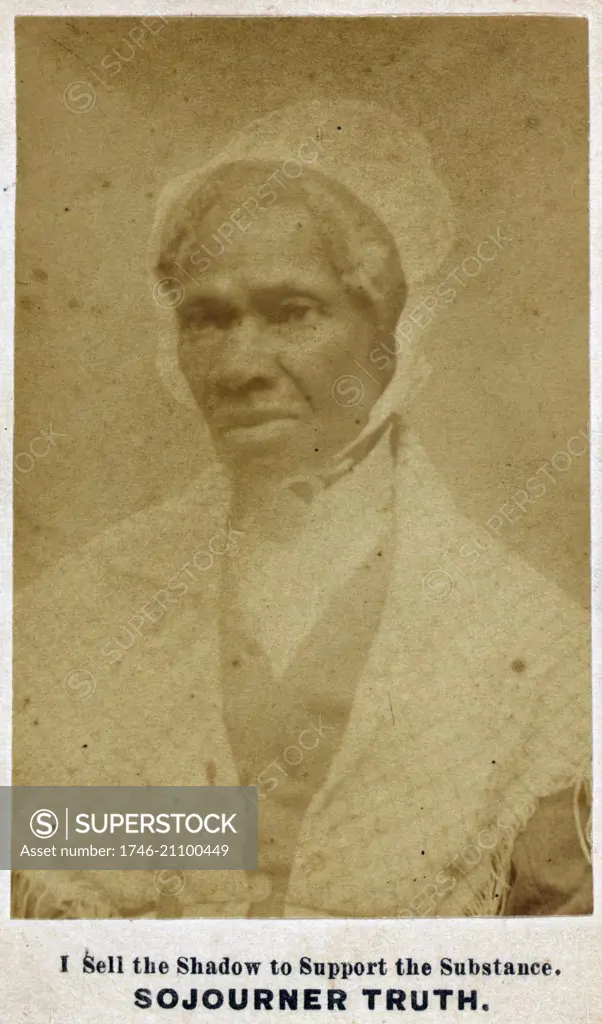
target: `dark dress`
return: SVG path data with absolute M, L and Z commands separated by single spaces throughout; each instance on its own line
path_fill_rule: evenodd
M 282 917 L 291 866 L 303 817 L 316 791 L 324 784 L 333 758 L 340 745 L 348 720 L 354 695 L 378 627 L 386 595 L 390 565 L 387 548 L 383 542 L 333 595 L 325 612 L 302 643 L 282 677 L 275 679 L 269 660 L 255 639 L 244 634 L 235 608 L 223 606 L 221 622 L 224 708 L 225 720 L 241 784 L 259 786 L 259 870 L 250 889 L 260 898 L 251 905 L 249 917 Z

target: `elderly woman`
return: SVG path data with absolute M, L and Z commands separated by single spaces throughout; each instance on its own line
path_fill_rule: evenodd
M 447 601 L 433 600 L 428 583 L 446 551 L 468 542 L 475 529 L 458 512 L 403 415 L 415 384 L 416 340 L 396 330 L 411 284 L 401 246 L 379 214 L 334 174 L 306 165 L 293 176 L 255 144 L 257 158 L 228 156 L 179 180 L 164 196 L 153 239 L 156 300 L 172 307 L 171 379 L 185 382 L 208 427 L 222 471 L 182 501 L 143 513 L 93 545 L 83 560 L 56 571 L 62 594 L 89 593 L 90 572 L 96 584 L 94 607 L 70 611 L 78 648 L 110 636 L 102 650 L 111 667 L 89 701 L 69 704 L 39 682 L 39 606 L 32 618 L 38 637 L 17 641 L 16 686 L 30 698 L 23 720 L 36 720 L 45 732 L 35 755 L 18 725 L 16 783 L 257 785 L 260 798 L 259 864 L 257 872 L 191 872 L 179 897 L 162 898 L 146 872 L 22 875 L 15 889 L 15 913 L 36 916 L 175 916 L 370 917 L 585 913 L 592 909 L 588 836 L 589 681 L 581 612 L 531 568 L 493 541 L 468 578 L 456 579 Z M 141 637 L 122 641 L 126 609 L 147 608 L 159 587 L 164 614 Z M 194 573 L 198 551 L 212 551 L 211 572 Z M 52 671 L 70 663 L 53 635 Z M 62 736 L 61 767 L 49 752 Z

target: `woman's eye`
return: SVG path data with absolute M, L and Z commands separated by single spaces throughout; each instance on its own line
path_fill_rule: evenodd
M 307 303 L 285 303 L 277 309 L 275 319 L 282 323 L 297 322 L 305 323 L 310 322 L 317 316 L 318 310 L 314 305 Z
M 183 325 L 186 329 L 195 331 L 211 329 L 212 328 L 223 329 L 228 326 L 232 318 L 229 314 L 221 310 L 203 309 L 199 309 L 191 312 L 185 316 Z

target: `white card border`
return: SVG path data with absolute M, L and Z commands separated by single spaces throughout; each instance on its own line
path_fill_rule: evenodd
M 8 1023 L 94 1020 L 98 1024 L 140 1017 L 119 986 L 87 985 L 87 992 L 69 976 L 71 987 L 57 974 L 58 951 L 82 951 L 88 945 L 105 954 L 120 950 L 169 954 L 176 949 L 196 954 L 241 949 L 266 959 L 286 953 L 289 959 L 312 947 L 329 959 L 375 958 L 393 943 L 400 956 L 410 951 L 438 956 L 443 950 L 454 956 L 493 955 L 496 949 L 511 957 L 532 947 L 534 955 L 564 957 L 583 987 L 551 1012 L 548 1004 L 539 1009 L 523 1002 L 519 986 L 511 990 L 509 1000 L 479 1019 L 508 1021 L 508 1007 L 512 1007 L 512 1019 L 530 1024 L 540 1021 L 602 1022 L 602 988 L 596 978 L 602 965 L 602 902 L 600 896 L 602 826 L 596 803 L 594 824 L 595 914 L 590 918 L 421 920 L 413 921 L 148 921 L 61 922 L 11 921 L 9 915 L 9 872 L 0 872 L 0 970 L 4 992 L 0 997 L 0 1017 Z M 602 249 L 601 245 L 602 163 L 602 6 L 566 0 L 512 0 L 503 3 L 490 0 L 436 0 L 407 4 L 400 0 L 346 0 L 344 6 L 332 0 L 237 0 L 235 7 L 226 0 L 165 0 L 160 13 L 165 15 L 266 16 L 301 15 L 547 15 L 588 18 L 590 47 L 591 317 L 591 427 L 593 643 L 594 682 L 600 677 L 600 596 L 602 588 L 600 562 L 601 494 L 602 370 Z M 71 0 L 67 3 L 5 0 L 0 11 L 0 200 L 3 220 L 0 235 L 0 335 L 1 339 L 0 398 L 2 413 L 0 437 L 0 629 L 0 784 L 10 784 L 11 726 L 12 485 L 14 222 L 16 183 L 14 16 L 152 16 L 160 5 L 136 0 Z M 34 985 L 44 993 L 32 1017 L 21 995 Z M 594 683 L 594 737 L 600 735 L 601 702 Z M 594 752 L 595 793 L 599 791 L 602 757 L 597 743 Z M 342 1019 L 375 1021 L 380 1016 L 359 1011 Z M 215 1020 L 240 1019 L 238 1015 L 215 1014 Z M 164 1019 L 161 1011 L 152 1011 L 144 1019 Z M 295 1019 L 317 1019 L 315 1014 L 299 1012 Z M 445 1020 L 464 1019 L 465 1015 L 446 1013 Z M 168 1019 L 182 1019 L 179 1010 Z

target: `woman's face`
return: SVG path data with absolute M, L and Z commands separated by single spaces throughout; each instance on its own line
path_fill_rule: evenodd
M 370 375 L 359 370 L 379 341 L 379 330 L 369 309 L 361 305 L 343 286 L 322 245 L 321 236 L 308 210 L 296 199 L 262 211 L 244 232 L 240 229 L 223 250 L 201 274 L 193 265 L 184 266 L 185 297 L 177 309 L 179 332 L 179 361 L 192 393 L 208 423 L 219 452 L 228 460 L 260 461 L 281 473 L 290 473 L 317 468 L 355 437 L 366 423 L 371 408 L 391 375 Z M 342 405 L 333 396 L 341 394 L 341 379 L 361 374 L 364 395 L 358 404 Z M 216 250 L 211 235 L 229 214 L 224 204 L 205 217 L 197 232 Z

